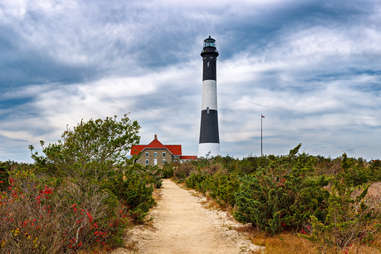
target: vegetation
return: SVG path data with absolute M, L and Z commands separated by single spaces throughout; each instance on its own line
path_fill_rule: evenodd
M 152 194 L 155 188 L 160 188 L 162 178 L 173 178 L 213 199 L 222 207 L 229 209 L 237 220 L 251 225 L 251 229 L 263 236 L 258 238 L 271 253 L 277 253 L 274 246 L 283 246 L 281 238 L 288 238 L 287 232 L 292 232 L 300 246 L 324 253 L 347 252 L 360 244 L 371 244 L 380 249 L 381 211 L 380 199 L 368 199 L 367 194 L 369 186 L 374 182 L 381 181 L 381 161 L 349 158 L 344 154 L 339 158 L 333 159 L 298 153 L 301 145 L 297 146 L 284 156 L 249 157 L 240 160 L 228 156 L 167 165 L 161 169 L 157 167 L 144 167 L 134 163 L 135 158 L 128 158 L 127 154 L 131 147 L 139 142 L 138 132 L 140 127 L 136 121 L 131 121 L 126 115 L 121 118 L 113 117 L 86 121 L 82 121 L 72 129 L 67 129 L 56 143 L 46 144 L 41 140 L 41 155 L 30 146 L 33 164 L 0 162 L 0 253 L 72 253 L 99 248 L 106 249 L 121 245 L 124 230 L 129 223 L 143 223 L 149 210 L 155 203 Z M 282 249 L 279 253 L 287 251 Z
M 370 184 L 381 180 L 381 163 L 377 160 L 368 162 L 362 159 L 348 158 L 346 154 L 339 158 L 331 159 L 299 153 L 300 144 L 284 156 L 251 157 L 240 160 L 229 157 L 219 157 L 209 160 L 200 160 L 174 166 L 174 176 L 178 181 L 185 182 L 186 186 L 197 190 L 214 199 L 219 205 L 230 209 L 237 220 L 245 223 L 249 223 L 258 231 L 266 232 L 269 236 L 283 232 L 295 232 L 319 245 L 319 250 L 325 252 L 330 249 L 344 250 L 356 243 L 370 243 L 375 241 L 375 237 L 380 230 L 380 203 L 375 202 L 371 203 L 366 197 L 368 188 Z
M 154 205 L 152 194 L 153 190 L 161 185 L 161 171 L 156 168 L 143 167 L 134 164 L 133 159 L 128 159 L 127 154 L 131 146 L 139 142 L 138 132 L 140 127 L 136 121 L 132 121 L 125 115 L 120 119 L 116 117 L 101 119 L 82 121 L 72 129 L 67 129 L 58 142 L 46 145 L 41 140 L 42 154 L 35 152 L 34 147 L 29 146 L 35 163 L 31 164 L 20 164 L 12 162 L 0 163 L 0 187 L 3 191 L 0 195 L 0 253 L 73 253 L 83 250 L 90 250 L 96 248 L 111 248 L 122 244 L 124 230 L 129 223 L 142 223 L 150 207 Z

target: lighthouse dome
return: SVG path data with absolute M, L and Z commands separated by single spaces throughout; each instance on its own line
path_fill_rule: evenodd
M 201 53 L 201 56 L 212 56 L 216 57 L 218 56 L 218 52 L 216 48 L 216 40 L 210 36 L 204 40 L 204 45 L 203 49 Z
M 204 40 L 204 47 L 214 47 L 214 48 L 216 47 L 215 43 L 215 39 L 214 39 L 210 36 Z

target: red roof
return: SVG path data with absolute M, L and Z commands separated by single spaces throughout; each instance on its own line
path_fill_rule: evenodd
M 180 159 L 185 160 L 196 160 L 197 158 L 197 156 L 189 155 L 184 155 L 180 156 Z
M 146 148 L 165 148 L 169 150 L 173 155 L 176 155 L 181 156 L 182 152 L 181 145 L 164 145 L 158 140 L 156 134 L 155 137 L 153 141 L 147 145 L 136 145 L 132 146 L 131 151 L 131 155 L 137 155 L 141 152 Z

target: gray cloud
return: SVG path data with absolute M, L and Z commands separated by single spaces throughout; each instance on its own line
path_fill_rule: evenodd
M 197 153 L 201 92 L 201 59 L 199 55 L 203 38 L 210 32 L 217 38 L 218 48 L 221 54 L 218 65 L 218 85 L 220 128 L 223 154 L 242 156 L 259 153 L 259 113 L 265 113 L 265 153 L 285 153 L 293 146 L 302 141 L 306 152 L 331 156 L 347 152 L 352 155 L 370 158 L 380 157 L 381 131 L 381 93 L 380 76 L 381 34 L 378 30 L 381 19 L 381 6 L 375 1 L 252 1 L 246 0 L 234 5 L 231 1 L 215 1 L 206 7 L 203 1 L 181 2 L 168 0 L 152 1 L 64 1 L 52 0 L 42 1 L 20 1 L 0 3 L 0 66 L 2 70 L 0 77 L 0 137 L 4 144 L 0 148 L 0 159 L 28 160 L 27 144 L 37 144 L 40 139 L 55 141 L 67 125 L 72 126 L 81 120 L 131 112 L 131 118 L 138 120 L 142 126 L 142 143 L 149 142 L 155 132 L 163 142 L 183 144 L 184 153 L 193 154 Z

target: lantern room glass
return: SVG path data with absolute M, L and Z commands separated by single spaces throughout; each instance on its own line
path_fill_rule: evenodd
M 204 47 L 216 47 L 215 44 L 215 42 L 211 41 L 205 41 L 204 43 Z

